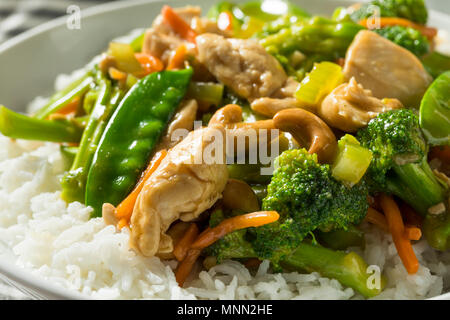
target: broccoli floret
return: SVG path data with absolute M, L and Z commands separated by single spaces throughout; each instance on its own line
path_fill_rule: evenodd
M 410 51 L 417 56 L 420 57 L 424 55 L 429 52 L 430 48 L 427 38 L 423 35 L 417 30 L 409 27 L 399 26 L 388 26 L 388 27 L 372 30 L 393 42 L 405 48 Z
M 359 131 L 357 136 L 362 145 L 372 151 L 373 157 L 367 173 L 368 178 L 372 192 L 384 192 L 394 194 L 408 203 L 420 213 L 426 215 L 430 207 L 444 202 L 446 189 L 435 177 L 427 162 L 427 154 L 428 148 L 420 129 L 418 119 L 414 112 L 408 109 L 386 111 L 370 121 L 367 127 Z
M 351 16 L 354 21 L 358 21 L 363 19 L 368 18 L 374 14 L 373 6 L 378 6 L 380 13 L 380 17 L 398 17 L 407 19 L 420 24 L 426 24 L 428 19 L 428 13 L 427 9 L 423 0 L 375 0 L 363 5 L 362 4 L 361 8 L 352 13 Z
M 283 152 L 277 159 L 278 166 L 268 187 L 268 195 L 263 201 L 263 209 L 277 211 L 280 215 L 280 219 L 275 223 L 250 230 L 254 237 L 253 245 L 255 250 L 260 257 L 271 259 L 274 263 L 284 255 L 290 252 L 300 244 L 306 236 L 316 230 L 327 231 L 338 229 L 347 229 L 348 225 L 360 223 L 366 214 L 368 206 L 367 200 L 368 190 L 364 181 L 350 188 L 333 178 L 329 165 L 319 164 L 315 154 L 308 154 L 305 149 L 296 149 Z

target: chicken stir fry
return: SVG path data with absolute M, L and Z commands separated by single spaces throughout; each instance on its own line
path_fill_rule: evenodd
M 378 288 L 368 288 L 367 262 L 350 248 L 365 246 L 362 223 L 371 223 L 390 234 L 407 273 L 415 275 L 420 265 L 412 245 L 423 236 L 432 248 L 443 252 L 450 249 L 449 175 L 450 171 L 450 58 L 434 51 L 436 29 L 426 26 L 427 12 L 422 0 L 379 0 L 352 8 L 339 8 L 331 18 L 310 15 L 300 8 L 287 2 L 285 7 L 270 13 L 262 0 L 246 5 L 223 2 L 213 7 L 206 17 L 198 7 L 173 8 L 165 6 L 150 28 L 130 43 L 112 42 L 99 63 L 87 70 L 85 75 L 54 96 L 47 105 L 29 118 L 0 106 L 0 133 L 13 138 L 61 142 L 61 152 L 71 165 L 61 180 L 62 198 L 68 202 L 78 201 L 93 208 L 92 219 L 101 217 L 119 230 L 129 229 L 130 248 L 140 255 L 177 261 L 176 279 L 182 287 L 198 260 L 208 268 L 228 258 L 250 265 L 269 259 L 274 273 L 285 270 L 312 271 L 337 280 L 366 297 L 377 296 L 386 284 L 384 277 Z M 374 29 L 368 21 L 371 5 L 381 6 L 380 27 Z

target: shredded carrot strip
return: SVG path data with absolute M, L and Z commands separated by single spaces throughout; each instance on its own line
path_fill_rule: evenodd
M 431 41 L 437 34 L 437 29 L 418 24 L 415 23 L 407 19 L 400 18 L 396 17 L 382 17 L 378 18 L 380 22 L 380 27 L 393 26 L 398 25 L 406 27 L 410 27 L 415 29 L 419 31 Z M 364 19 L 360 21 L 359 20 L 359 24 L 367 28 L 369 27 L 370 19 Z
M 416 241 L 420 239 L 422 235 L 421 229 L 416 227 L 410 226 L 405 226 L 405 233 L 404 231 L 405 236 L 407 239 Z
M 77 96 L 71 101 L 66 105 L 55 113 L 51 114 L 47 117 L 49 120 L 66 118 L 71 115 L 75 115 L 76 112 L 79 106 L 80 101 L 80 97 Z
M 122 224 L 122 228 L 124 222 L 121 222 L 123 218 L 127 224 L 131 217 L 134 207 L 136 201 L 138 196 L 142 189 L 145 183 L 150 177 L 156 169 L 157 169 L 161 162 L 167 154 L 167 150 L 163 150 L 155 156 L 155 160 L 151 162 L 145 171 L 134 190 L 120 203 L 116 209 L 116 216 L 119 220 L 118 229 Z
M 369 207 L 365 220 L 377 226 L 381 229 L 387 232 L 389 232 L 389 230 L 387 222 L 385 216 L 381 213 L 373 208 Z
M 195 39 L 197 34 L 189 25 L 186 21 L 182 18 L 169 6 L 165 5 L 162 9 L 161 13 L 164 20 L 169 24 L 171 28 L 183 38 L 190 42 L 195 43 Z
M 113 79 L 118 81 L 122 81 L 126 80 L 127 76 L 127 73 L 121 71 L 113 67 L 110 67 L 108 70 L 109 76 Z
M 170 58 L 168 63 L 167 70 L 183 69 L 184 65 L 184 61 L 186 60 L 187 53 L 187 49 L 186 45 L 182 44 L 177 48 L 175 52 L 173 52 Z
M 232 24 L 233 18 L 230 12 L 229 11 L 225 11 L 220 13 L 217 20 L 217 24 L 218 28 L 225 31 L 225 30 L 230 31 L 233 29 L 233 25 Z
M 190 249 L 187 253 L 186 257 L 180 263 L 175 273 L 176 280 L 180 287 L 182 287 L 187 278 L 191 272 L 197 260 L 201 253 L 201 250 L 195 249 Z
M 139 75 L 140 76 L 145 76 L 153 72 L 158 72 L 163 70 L 164 69 L 164 65 L 162 61 L 156 57 L 152 55 L 144 53 L 140 52 L 142 53 L 135 53 L 135 56 L 138 61 L 141 65 L 143 70 Z
M 175 257 L 178 261 L 182 261 L 186 256 L 192 244 L 195 240 L 199 234 L 199 230 L 196 224 L 192 223 L 189 227 L 188 229 L 180 240 L 176 245 L 173 251 L 173 253 Z
M 215 227 L 206 229 L 197 239 L 192 245 L 191 248 L 196 249 L 202 249 L 207 247 L 211 245 L 218 240 L 227 234 L 232 232 L 238 230 L 251 227 L 257 227 L 277 221 L 279 218 L 279 214 L 275 211 L 262 211 L 236 216 L 225 220 Z
M 405 268 L 409 274 L 414 274 L 418 271 L 419 263 L 417 258 L 414 252 L 410 241 L 405 235 L 405 229 L 400 211 L 397 205 L 391 196 L 384 195 L 383 193 L 380 197 L 380 204 L 383 210 L 386 217 L 391 234 L 399 255 L 402 261 Z

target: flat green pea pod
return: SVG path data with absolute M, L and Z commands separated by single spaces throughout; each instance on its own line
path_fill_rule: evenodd
M 419 120 L 420 126 L 429 144 L 434 145 L 450 145 L 450 71 L 447 71 L 439 76 L 431 85 L 426 92 L 422 100 L 420 108 Z
M 93 207 L 92 217 L 101 216 L 103 203 L 119 204 L 133 188 L 141 173 L 148 164 L 149 158 L 155 146 L 186 93 L 192 74 L 192 68 L 178 71 L 166 71 L 150 74 L 134 85 L 123 99 L 110 120 L 102 137 L 89 172 L 86 188 L 86 205 Z
M 14 112 L 0 105 L 0 132 L 5 136 L 16 139 L 37 140 L 55 142 L 79 142 L 83 131 L 83 128 L 76 123 L 76 121 L 68 120 L 48 120 L 38 119 Z

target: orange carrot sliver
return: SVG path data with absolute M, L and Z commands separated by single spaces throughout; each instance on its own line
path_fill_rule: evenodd
M 198 226 L 194 223 L 192 223 L 189 227 L 188 229 L 180 240 L 176 245 L 173 251 L 173 253 L 175 257 L 178 261 L 182 261 L 186 256 L 192 244 L 197 237 L 199 233 Z
M 186 58 L 187 54 L 187 49 L 186 45 L 182 44 L 176 50 L 171 56 L 168 63 L 167 70 L 169 70 L 182 69 L 184 66 L 184 62 Z
M 247 228 L 252 227 L 257 227 L 277 221 L 279 218 L 279 214 L 275 211 L 262 211 L 236 216 L 225 220 L 215 227 L 206 229 L 197 239 L 192 245 L 191 248 L 196 249 L 203 249 L 209 246 L 227 234 L 238 230 Z
M 187 278 L 191 272 L 197 260 L 201 253 L 201 250 L 195 249 L 190 249 L 187 253 L 186 257 L 180 263 L 175 273 L 176 280 L 180 287 L 182 287 Z
M 382 17 L 378 18 L 380 22 L 380 27 L 382 28 L 388 26 L 393 26 L 398 25 L 406 27 L 410 27 L 415 29 L 419 31 L 431 41 L 437 34 L 437 29 L 418 24 L 415 23 L 407 19 L 400 18 L 396 17 Z M 369 19 L 364 19 L 360 21 L 359 20 L 359 24 L 367 28 L 369 27 L 368 22 L 369 24 Z
M 190 42 L 195 43 L 195 39 L 197 34 L 184 19 L 179 16 L 170 6 L 165 5 L 163 8 L 161 13 L 164 21 L 168 23 L 174 32 L 178 33 L 182 38 Z
M 382 194 L 380 197 L 380 204 L 383 210 L 386 217 L 391 234 L 398 253 L 402 261 L 405 268 L 409 274 L 414 274 L 418 271 L 419 263 L 417 258 L 413 250 L 410 240 L 406 237 L 405 233 L 405 229 L 400 211 L 397 205 L 392 197 Z
M 404 233 L 406 238 L 410 240 L 414 240 L 416 241 L 421 239 L 422 233 L 420 228 L 409 226 L 405 226 L 405 231 Z
M 65 118 L 70 115 L 74 115 L 76 112 L 79 106 L 80 101 L 80 97 L 78 96 L 71 101 L 63 107 L 54 113 L 49 115 L 47 119 L 56 119 Z
M 157 169 L 161 162 L 167 154 L 167 150 L 161 150 L 160 153 L 155 156 L 155 160 L 148 166 L 138 183 L 134 190 L 120 203 L 116 209 L 116 216 L 119 220 L 119 224 L 122 219 L 128 222 L 130 220 L 134 207 L 136 201 L 139 194 L 144 186 L 145 183 L 150 177 L 156 169 Z
M 141 64 L 143 71 L 140 75 L 144 76 L 149 74 L 153 72 L 158 72 L 163 70 L 164 69 L 164 65 L 162 61 L 156 57 L 152 55 L 140 52 L 141 53 L 135 53 L 135 56 L 139 63 Z
M 378 211 L 370 207 L 369 206 L 365 220 L 377 226 L 381 229 L 387 232 L 389 232 L 389 228 L 386 219 L 384 215 Z

